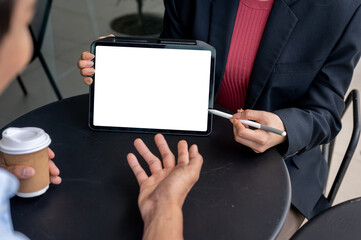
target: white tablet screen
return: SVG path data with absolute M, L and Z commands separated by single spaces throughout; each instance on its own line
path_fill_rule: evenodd
M 93 122 L 94 126 L 103 126 L 135 128 L 160 129 L 194 131 L 207 131 L 210 83 L 211 51 L 205 50 L 171 49 L 155 48 L 96 46 L 94 93 L 94 113 Z

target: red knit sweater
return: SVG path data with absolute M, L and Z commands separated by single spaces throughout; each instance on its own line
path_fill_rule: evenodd
M 251 74 L 254 62 L 258 49 L 274 0 L 240 0 L 236 19 L 235 23 L 230 47 L 227 62 L 223 79 L 217 99 L 216 103 L 230 110 L 235 112 L 239 109 L 244 107 L 246 95 Z

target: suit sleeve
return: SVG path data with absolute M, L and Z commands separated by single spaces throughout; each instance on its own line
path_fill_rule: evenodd
M 160 36 L 161 38 L 172 39 L 180 39 L 184 38 L 184 27 L 182 26 L 180 18 L 177 12 L 177 8 L 176 4 L 174 0 L 164 0 L 164 4 L 165 10 L 163 21 L 163 28 L 162 32 Z
M 341 128 L 341 116 L 344 109 L 344 97 L 351 81 L 354 69 L 360 57 L 361 49 L 361 11 L 359 6 L 346 27 L 342 35 L 326 60 L 323 66 L 312 83 L 306 95 L 299 100 L 293 107 L 278 110 L 274 112 L 282 119 L 288 134 L 288 143 L 283 152 L 285 158 L 293 155 L 297 153 L 301 153 L 319 145 L 330 142 L 337 135 Z

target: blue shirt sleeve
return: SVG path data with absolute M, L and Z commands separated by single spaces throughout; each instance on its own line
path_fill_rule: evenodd
M 19 182 L 16 177 L 11 174 L 5 170 L 0 168 L 0 233 L 1 239 L 14 240 L 24 240 L 28 239 L 26 236 L 18 232 L 15 232 L 13 228 L 12 221 L 10 213 L 10 198 L 14 196 L 17 191 L 19 184 Z

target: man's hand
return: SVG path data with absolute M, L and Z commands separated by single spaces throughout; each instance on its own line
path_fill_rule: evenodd
M 153 236 L 157 239 L 168 239 L 177 239 L 182 237 L 182 214 L 181 209 L 188 193 L 193 186 L 197 181 L 199 177 L 203 159 L 199 153 L 196 145 L 194 145 L 188 150 L 187 142 L 183 140 L 178 143 L 178 159 L 177 164 L 175 157 L 169 148 L 165 139 L 160 133 L 155 136 L 155 142 L 159 150 L 162 157 L 162 161 L 150 152 L 150 151 L 141 139 L 136 139 L 134 145 L 138 152 L 145 160 L 150 168 L 151 176 L 148 176 L 144 170 L 140 165 L 135 155 L 131 153 L 127 156 L 128 162 L 140 186 L 140 191 L 138 199 L 138 203 L 142 218 L 145 224 L 144 239 L 152 239 Z
M 255 121 L 261 124 L 285 131 L 285 128 L 282 121 L 276 114 L 268 112 L 263 111 L 251 110 L 239 110 L 233 117 L 230 121 L 233 123 L 233 129 L 235 141 L 249 147 L 258 154 L 264 152 L 270 148 L 275 146 L 285 141 L 287 137 L 285 137 L 269 132 L 259 129 L 254 130 L 250 129 L 239 121 L 237 120 L 242 119 Z
M 24 166 L 16 165 L 18 166 L 6 166 L 4 159 L 3 153 L 1 151 L 0 153 L 0 167 L 6 169 L 13 174 L 19 179 L 23 180 L 28 179 L 34 176 L 35 172 L 35 171 L 32 167 Z M 54 184 L 60 184 L 62 180 L 59 176 L 60 172 L 60 171 L 52 160 L 55 156 L 54 152 L 49 148 L 48 147 L 49 162 L 49 166 L 50 182 Z
M 81 53 L 81 58 L 78 62 L 78 67 L 80 70 L 81 75 L 84 77 L 84 83 L 87 85 L 91 85 L 93 81 L 93 79 L 89 76 L 92 76 L 95 72 L 93 66 L 94 64 L 92 60 L 93 60 L 95 56 L 88 51 Z M 108 37 L 114 37 L 114 35 L 112 34 L 108 34 L 110 35 L 100 37 L 99 39 L 105 38 Z

